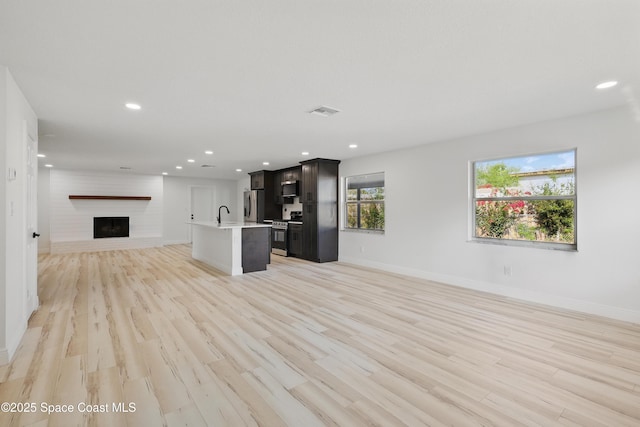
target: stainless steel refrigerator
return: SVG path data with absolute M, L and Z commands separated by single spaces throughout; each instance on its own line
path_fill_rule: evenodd
M 244 191 L 244 220 L 248 222 L 260 222 L 260 223 L 264 221 L 264 190 L 253 190 L 249 191 Z

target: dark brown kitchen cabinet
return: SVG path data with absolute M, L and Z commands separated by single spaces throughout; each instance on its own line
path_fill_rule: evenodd
M 286 169 L 282 171 L 282 182 L 289 181 L 296 181 L 300 180 L 300 177 L 301 167 L 296 167 L 294 168 Z
M 283 173 L 280 171 L 278 171 L 274 173 L 273 185 L 274 189 L 273 188 L 275 204 L 276 203 L 278 205 L 282 205 L 283 203 L 282 188 L 281 184 L 283 180 Z
M 276 203 L 276 198 L 275 191 L 280 188 L 280 185 L 275 186 L 274 180 L 275 176 L 273 171 L 264 170 L 249 173 L 251 182 L 251 190 L 264 190 L 264 195 L 263 200 L 264 206 L 258 206 L 259 211 L 264 213 L 264 219 L 272 220 L 281 218 L 281 208 Z
M 261 190 L 265 189 L 265 174 L 269 171 L 257 171 L 259 172 L 254 172 L 250 173 L 251 181 L 251 190 Z
M 242 265 L 243 273 L 266 270 L 267 266 L 270 262 L 270 255 L 271 249 L 270 245 L 271 239 L 271 228 L 243 228 L 241 233 L 242 237 Z
M 303 224 L 295 224 L 289 223 L 288 230 L 288 236 L 289 240 L 288 245 L 288 256 L 302 257 L 303 251 Z
M 300 180 L 301 172 L 301 167 L 299 166 L 297 167 L 279 170 L 274 172 L 273 178 L 274 186 L 274 200 L 277 205 L 290 204 L 294 202 L 294 197 L 283 197 L 282 188 L 283 183 L 288 182 L 294 182 Z
M 303 244 L 301 257 L 310 261 L 319 262 L 318 234 L 317 219 L 317 204 L 313 203 L 305 203 L 303 206 L 303 224 L 302 228 Z
M 338 184 L 339 180 L 338 167 L 340 161 L 327 159 L 314 159 L 307 161 L 301 162 L 302 167 L 301 186 L 302 190 L 301 201 L 303 205 L 303 258 L 311 261 L 320 262 L 336 261 L 338 257 Z
M 317 196 L 317 175 L 318 167 L 317 163 L 309 163 L 305 164 L 302 164 L 301 175 L 302 188 L 301 193 L 301 197 L 300 201 L 303 203 L 312 203 L 316 202 Z

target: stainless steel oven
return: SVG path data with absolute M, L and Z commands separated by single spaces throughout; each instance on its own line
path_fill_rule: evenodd
M 282 221 L 274 220 L 272 224 L 271 231 L 271 252 L 277 255 L 288 256 L 288 235 L 288 224 L 286 221 Z

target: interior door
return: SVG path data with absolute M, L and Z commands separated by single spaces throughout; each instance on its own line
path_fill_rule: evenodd
M 26 187 L 25 222 L 26 227 L 25 264 L 25 275 L 27 283 L 25 289 L 25 313 L 27 318 L 38 306 L 37 284 L 38 244 L 38 233 L 37 226 L 38 222 L 37 211 L 37 176 L 38 172 L 37 153 L 37 140 L 29 134 L 26 121 L 23 124 L 23 132 L 26 148 L 26 176 L 25 183 Z
M 213 187 L 199 186 L 192 186 L 190 196 L 190 220 L 195 221 L 216 221 L 215 217 L 217 213 L 214 208 L 215 200 L 215 190 Z M 191 227 L 189 227 L 189 241 L 192 242 L 191 231 Z

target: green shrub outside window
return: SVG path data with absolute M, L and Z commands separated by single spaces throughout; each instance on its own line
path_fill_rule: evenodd
M 567 249 L 577 249 L 576 226 L 577 198 L 576 184 L 576 150 L 539 154 L 473 162 L 473 237 L 477 240 L 511 242 L 531 242 L 535 245 Z
M 377 173 L 365 175 L 347 177 L 345 183 L 346 191 L 345 216 L 346 220 L 345 229 L 353 229 L 380 231 L 384 231 L 385 221 L 385 205 L 384 198 L 385 194 L 384 181 L 384 173 Z

